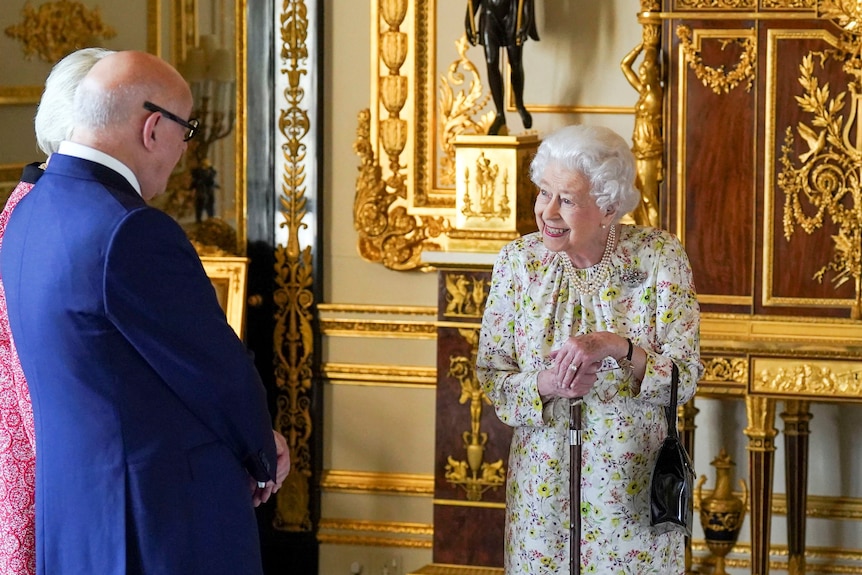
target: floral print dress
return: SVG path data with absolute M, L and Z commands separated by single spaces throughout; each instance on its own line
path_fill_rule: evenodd
M 581 573 L 616 574 L 680 574 L 684 572 L 684 540 L 678 533 L 658 534 L 650 525 L 648 490 L 652 465 L 667 431 L 663 406 L 669 402 L 672 360 L 679 368 L 679 403 L 693 398 L 702 369 L 699 357 L 699 311 L 689 261 L 680 242 L 672 234 L 659 229 L 623 225 L 612 259 L 612 272 L 608 281 L 595 295 L 578 294 L 565 272 L 561 254 L 545 249 L 539 233 L 529 234 L 504 247 L 495 264 L 482 324 L 477 361 L 477 374 L 501 421 L 515 428 L 508 461 L 505 542 L 505 574 L 565 574 L 569 573 L 570 523 L 568 418 L 570 401 L 561 398 L 543 403 L 537 388 L 538 373 L 552 365 L 549 355 L 571 336 L 598 331 L 610 331 L 629 338 L 647 352 L 646 372 L 637 397 L 628 390 L 631 373 L 618 367 L 614 358 L 605 358 L 595 387 L 584 397 L 581 496 Z

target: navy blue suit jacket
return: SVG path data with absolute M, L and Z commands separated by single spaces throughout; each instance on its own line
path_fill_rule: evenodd
M 99 574 L 250 575 L 262 572 L 258 536 L 248 474 L 263 482 L 274 475 L 276 454 L 264 388 L 245 348 L 228 324 L 199 259 L 178 223 L 160 211 L 149 207 L 121 175 L 92 161 L 56 154 L 39 182 L 13 212 L 4 238 L 0 264 L 12 331 L 33 400 L 37 453 L 36 510 L 37 571 L 41 575 Z

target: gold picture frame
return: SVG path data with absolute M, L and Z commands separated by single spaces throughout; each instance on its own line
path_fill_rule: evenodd
M 201 261 L 205 271 L 212 283 L 219 302 L 225 313 L 228 323 L 234 330 L 239 338 L 243 340 L 247 289 L 248 258 L 242 257 L 227 257 L 201 256 Z

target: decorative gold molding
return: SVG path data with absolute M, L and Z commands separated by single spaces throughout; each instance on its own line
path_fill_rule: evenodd
M 827 216 L 838 233 L 832 236 L 833 248 L 830 260 L 812 277 L 821 283 L 827 272 L 834 272 L 832 280 L 836 288 L 848 281 L 853 281 L 855 297 L 850 309 L 853 319 L 862 319 L 862 216 L 859 212 L 862 202 L 857 193 L 857 174 L 862 167 L 860 142 L 862 129 L 857 122 L 862 115 L 862 73 L 860 69 L 862 41 L 858 28 L 862 14 L 856 4 L 851 8 L 831 2 L 823 2 L 823 15 L 832 18 L 847 31 L 839 42 L 830 42 L 837 48 L 810 52 L 803 58 L 799 68 L 803 94 L 795 98 L 800 110 L 811 115 L 810 126 L 801 120 L 795 128 L 806 144 L 808 150 L 796 156 L 794 131 L 789 125 L 785 128 L 781 160 L 782 169 L 776 183 L 785 195 L 783 221 L 785 239 L 790 242 L 797 226 L 810 235 L 823 227 Z M 817 72 L 829 59 L 843 63 L 843 69 L 850 79 L 847 84 L 848 91 L 831 90 L 832 85 L 828 82 L 821 86 Z
M 402 338 L 415 339 L 437 339 L 436 327 L 435 323 L 414 321 L 380 320 L 322 319 L 319 322 L 321 334 L 328 336 L 363 337 Z
M 389 365 L 338 363 L 329 362 L 322 365 L 320 374 L 331 383 L 336 383 L 360 385 L 384 385 L 402 387 L 434 387 L 437 383 L 436 379 L 437 373 L 436 368 L 416 367 L 405 368 L 401 366 Z
M 687 61 L 690 67 L 704 86 L 711 89 L 715 94 L 728 93 L 742 83 L 746 83 L 746 93 L 752 89 L 756 71 L 757 48 L 756 31 L 752 29 L 733 33 L 727 30 L 697 30 L 693 33 L 690 27 L 681 24 L 675 29 L 680 42 L 680 48 L 684 56 L 683 61 Z M 708 67 L 699 55 L 704 37 L 720 41 L 723 49 L 732 42 L 738 43 L 742 51 L 739 60 L 733 69 L 727 72 L 723 65 L 716 68 Z
M 778 10 L 783 9 L 794 10 L 792 9 L 805 10 L 817 9 L 817 0 L 761 0 L 763 9 L 774 9 Z
M 717 10 L 738 9 L 749 9 L 757 7 L 757 0 L 675 0 L 677 9 L 713 9 Z
M 202 256 L 200 258 L 207 275 L 213 284 L 220 303 L 225 312 L 228 322 L 240 338 L 244 338 L 244 324 L 246 304 L 246 286 L 248 259 L 243 257 L 224 257 Z
M 349 545 L 376 546 L 430 549 L 432 545 L 433 525 L 417 523 L 364 521 L 345 519 L 321 519 L 317 536 L 319 543 Z M 370 535 L 379 533 L 393 535 L 390 537 L 378 537 Z M 356 536 L 350 533 L 361 533 Z
M 428 497 L 434 496 L 434 475 L 390 473 L 338 470 L 325 470 L 322 475 L 320 485 L 322 491 L 335 492 L 373 494 L 406 495 Z
M 752 363 L 752 372 L 751 393 L 787 396 L 796 398 L 813 397 L 820 398 L 824 397 L 841 398 L 845 400 L 862 400 L 862 371 L 858 361 L 820 360 L 805 361 L 767 358 L 753 358 Z
M 276 303 L 274 336 L 275 378 L 277 387 L 275 428 L 287 438 L 291 456 L 291 470 L 277 496 L 273 527 L 286 531 L 312 531 L 310 481 L 312 473 L 312 447 L 310 443 L 313 429 L 311 416 L 312 364 L 314 345 L 311 307 L 314 303 L 313 284 L 313 261 L 311 247 L 301 245 L 300 232 L 307 226 L 306 169 L 306 150 L 310 123 L 306 90 L 299 84 L 308 73 L 308 11 L 304 1 L 286 1 L 278 19 L 281 44 L 279 69 L 286 86 L 282 93 L 278 123 L 279 134 L 284 143 L 278 148 L 284 151 L 280 167 L 282 184 L 279 204 L 287 239 L 287 245 L 279 244 L 275 250 L 276 288 L 272 296 Z
M 14 86 L 10 87 L 0 87 L 0 106 L 5 105 L 36 105 L 40 100 L 43 88 L 42 86 Z
M 316 307 L 321 314 L 330 313 L 386 314 L 411 315 L 419 315 L 437 317 L 437 308 L 434 306 L 395 306 L 368 304 L 349 304 L 327 303 L 321 303 Z
M 35 9 L 28 1 L 21 10 L 22 18 L 20 22 L 5 29 L 5 35 L 21 43 L 25 59 L 30 60 L 35 56 L 44 62 L 53 63 L 80 47 L 91 45 L 93 41 L 102 38 L 109 39 L 116 36 L 116 30 L 103 22 L 99 8 L 88 9 L 82 2 L 70 0 L 56 0 L 42 3 Z
M 793 354 L 795 349 L 805 348 L 808 355 L 815 353 L 824 356 L 858 356 L 862 349 L 862 324 L 848 319 L 804 317 L 758 316 L 730 314 L 703 313 L 701 317 L 701 345 L 704 353 L 727 353 L 719 350 L 733 349 L 739 352 L 767 352 L 776 350 L 776 344 L 780 343 L 784 354 Z

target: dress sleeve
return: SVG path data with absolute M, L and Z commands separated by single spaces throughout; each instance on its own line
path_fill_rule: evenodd
M 656 310 L 655 325 L 658 353 L 648 351 L 645 375 L 641 387 L 640 398 L 653 403 L 665 404 L 670 400 L 671 362 L 675 362 L 679 368 L 678 403 L 683 404 L 695 395 L 697 383 L 703 372 L 700 356 L 700 313 L 689 260 L 681 244 L 675 236 L 667 235 L 656 260 L 656 280 L 655 284 Z
M 494 266 L 489 293 L 484 312 L 477 355 L 477 378 L 501 421 L 509 426 L 544 426 L 542 415 L 543 405 L 537 388 L 538 370 L 521 370 L 521 360 L 526 361 L 527 353 L 523 315 L 518 311 L 524 296 L 524 291 L 511 250 L 507 247 L 503 249 Z

